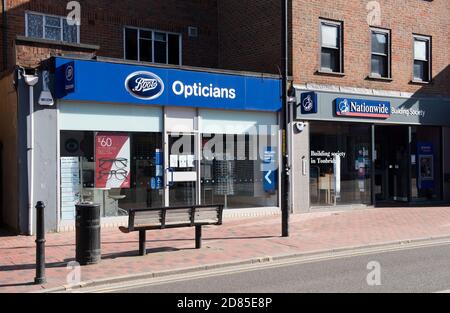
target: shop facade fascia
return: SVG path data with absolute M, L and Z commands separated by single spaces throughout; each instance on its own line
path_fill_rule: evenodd
M 230 208 L 255 209 L 259 208 L 279 210 L 278 166 L 279 142 L 280 137 L 278 115 L 281 107 L 280 78 L 274 75 L 150 65 L 107 59 L 90 60 L 58 57 L 52 59 L 54 70 L 48 82 L 55 99 L 53 106 L 39 105 L 36 97 L 35 114 L 35 187 L 34 198 L 47 203 L 46 220 L 48 230 L 64 230 L 74 228 L 74 205 L 77 201 L 103 200 L 104 224 L 117 225 L 124 223 L 127 218 L 114 211 L 123 203 L 128 208 L 139 202 L 140 206 L 149 205 L 148 198 L 158 198 L 157 202 L 150 200 L 150 205 L 199 204 L 206 201 L 225 202 Z M 94 178 L 89 190 L 91 197 L 83 200 L 83 178 L 88 179 L 85 172 L 92 171 L 97 175 L 98 165 L 96 155 L 100 153 L 93 141 L 111 135 L 108 140 L 121 142 L 115 155 L 130 155 L 126 168 L 108 168 L 110 178 L 117 179 L 121 172 L 128 172 L 122 185 L 106 182 L 99 182 Z M 205 135 L 225 138 L 223 161 L 228 164 L 229 177 L 218 186 L 214 175 L 222 173 L 212 165 L 203 162 Z M 177 157 L 168 152 L 176 146 L 174 138 L 183 137 L 192 142 L 192 152 L 181 151 Z M 251 146 L 256 143 L 253 162 L 227 163 L 230 154 L 245 158 L 250 156 Z M 80 150 L 88 150 L 92 158 L 85 168 L 78 168 L 83 161 Z M 120 187 L 131 188 L 141 185 L 142 192 L 120 192 Z M 155 151 L 138 152 L 144 142 Z M 248 155 L 239 156 L 237 151 L 241 142 Z M 258 138 L 261 130 L 268 142 Z M 228 139 L 238 141 L 228 148 Z M 252 172 L 249 180 L 241 172 Z M 81 142 L 89 144 L 89 148 L 83 149 Z M 112 189 L 116 190 L 113 195 L 107 192 Z M 80 188 L 76 187 L 74 181 L 79 182 Z M 138 174 L 138 169 L 148 174 Z M 46 87 L 39 84 L 37 89 Z M 188 199 L 188 203 L 183 203 L 183 199 Z M 203 174 L 208 169 L 208 175 Z
M 450 201 L 447 195 L 450 187 L 449 174 L 450 148 L 447 142 L 450 135 L 450 99 L 415 95 L 402 96 L 387 92 L 370 91 L 366 92 L 341 92 L 337 90 L 326 90 L 310 88 L 296 88 L 297 103 L 292 118 L 293 122 L 291 126 L 293 156 L 292 199 L 295 212 L 309 212 L 313 209 L 357 208 L 369 206 L 390 205 L 431 205 Z M 435 194 L 427 198 L 419 188 L 427 184 L 421 178 L 417 162 L 424 157 L 418 150 L 431 147 L 434 151 L 430 152 L 435 163 L 434 170 L 440 173 L 433 173 Z M 401 181 L 401 165 L 391 160 L 399 157 L 383 151 L 392 146 L 395 151 L 397 144 L 405 144 L 406 161 L 405 181 Z M 361 166 L 358 173 L 358 156 L 345 160 L 355 151 L 354 147 L 348 148 L 358 142 L 359 157 Z M 342 201 L 345 191 L 354 188 L 354 192 L 348 192 L 348 201 Z M 328 149 L 338 151 L 327 151 L 326 145 L 335 147 Z M 353 173 L 349 170 L 356 163 Z M 355 135 L 356 131 L 365 133 Z M 407 188 L 402 191 L 402 184 Z M 321 171 L 330 172 L 324 175 Z M 323 129 L 324 135 L 319 135 Z M 343 133 L 340 138 L 338 133 Z M 336 158 L 338 165 L 336 170 Z

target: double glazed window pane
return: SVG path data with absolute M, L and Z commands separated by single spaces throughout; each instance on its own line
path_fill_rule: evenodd
M 415 60 L 414 65 L 414 77 L 416 80 L 427 81 L 429 80 L 429 73 L 428 66 L 428 62 L 424 61 Z
M 63 20 L 63 41 L 67 42 L 74 43 L 78 42 L 78 30 L 77 25 L 69 25 L 67 22 L 67 20 Z
M 386 34 L 377 33 L 373 32 L 372 35 L 372 52 L 375 53 L 384 54 L 388 55 L 388 35 Z
M 336 72 L 340 72 L 340 64 L 339 66 L 340 61 L 339 50 L 335 49 L 327 48 L 322 48 L 321 59 L 321 65 L 322 69 L 331 70 L 329 71 Z
M 150 31 L 145 31 L 141 30 L 140 33 L 140 60 L 146 62 L 151 62 L 152 60 L 152 52 L 153 48 L 152 41 L 152 32 Z
M 180 44 L 179 35 L 169 34 L 168 37 L 168 63 L 171 64 L 176 65 L 180 65 Z
M 39 15 L 31 14 L 27 14 L 27 32 L 29 37 L 38 38 L 43 38 L 43 25 L 44 21 L 43 20 L 43 16 Z
M 137 38 L 138 34 L 138 30 L 134 29 L 126 28 L 125 31 L 125 55 L 126 59 L 131 60 L 138 60 L 138 48 L 137 50 L 138 44 Z
M 427 61 L 428 59 L 427 54 L 427 43 L 428 42 L 424 41 L 415 40 L 414 47 L 414 56 L 415 60 Z
M 328 24 L 322 24 L 322 46 L 325 47 L 339 48 L 339 28 L 336 24 L 336 26 L 326 25 Z
M 167 48 L 166 41 L 167 43 L 166 34 L 162 33 L 161 33 L 155 33 L 155 58 L 154 62 L 157 63 L 167 63 Z
M 372 55 L 371 65 L 372 71 L 372 73 L 381 77 L 388 77 L 388 60 L 387 56 L 377 55 Z
M 46 39 L 55 40 L 61 40 L 61 23 L 60 18 L 54 17 L 50 17 L 46 16 L 45 19 L 45 27 L 44 29 L 45 33 L 45 37 Z

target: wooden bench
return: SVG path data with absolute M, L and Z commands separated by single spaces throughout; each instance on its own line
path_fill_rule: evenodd
M 124 233 L 139 231 L 139 254 L 142 256 L 146 255 L 146 231 L 151 230 L 159 230 L 171 228 L 195 227 L 195 235 L 196 249 L 201 249 L 202 226 L 211 225 L 222 225 L 223 217 L 223 205 L 203 205 L 201 206 L 187 206 L 141 209 L 130 209 L 128 227 L 120 227 L 119 229 Z

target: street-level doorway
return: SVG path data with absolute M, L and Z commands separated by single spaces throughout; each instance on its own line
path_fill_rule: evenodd
M 409 197 L 408 192 L 408 186 L 410 179 L 410 167 L 409 128 L 406 126 L 375 126 L 375 147 L 374 151 L 375 161 L 375 200 L 378 202 L 408 202 Z
M 168 163 L 166 169 L 167 180 L 165 206 L 198 205 L 197 195 L 198 191 L 198 161 L 199 159 L 196 147 L 197 137 L 197 133 L 180 133 L 168 132 L 166 141 L 169 145 L 165 150 L 165 158 Z

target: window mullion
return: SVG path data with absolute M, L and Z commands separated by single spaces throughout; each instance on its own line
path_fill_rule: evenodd
M 141 34 L 140 36 L 141 31 L 139 28 L 137 31 L 137 55 L 138 61 L 139 63 L 141 59 L 140 50 L 140 44 Z
M 169 64 L 169 36 L 167 32 L 165 36 L 166 36 L 166 64 Z
M 60 40 L 63 41 L 64 34 L 62 33 L 64 33 L 63 18 L 58 19 L 60 20 L 60 24 L 61 32 Z
M 152 31 L 152 61 L 154 64 L 155 60 L 155 33 L 156 32 Z

